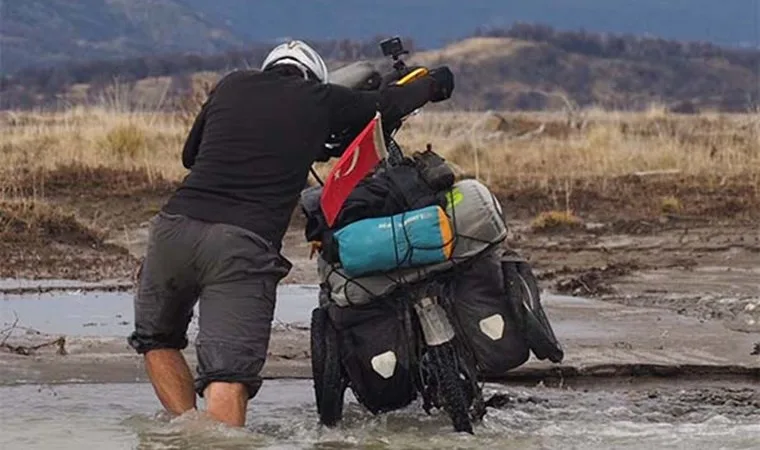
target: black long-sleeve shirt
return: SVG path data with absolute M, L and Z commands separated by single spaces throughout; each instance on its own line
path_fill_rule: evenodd
M 426 103 L 430 98 L 434 81 L 426 77 L 402 87 L 389 87 L 380 92 L 358 91 L 335 85 L 319 83 L 275 72 L 237 71 L 226 76 L 217 84 L 202 108 L 190 130 L 182 154 L 182 164 L 191 171 L 164 207 L 164 211 L 206 221 L 232 224 L 252 231 L 270 241 L 278 250 L 301 191 L 305 187 L 310 167 L 322 150 L 330 134 L 349 129 L 360 131 L 380 110 L 384 123 L 393 122 Z

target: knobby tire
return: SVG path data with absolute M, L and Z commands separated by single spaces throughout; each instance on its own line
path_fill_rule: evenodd
M 440 400 L 444 410 L 449 416 L 456 432 L 465 432 L 473 434 L 473 428 L 469 413 L 468 398 L 464 385 L 459 376 L 457 356 L 453 344 L 449 341 L 448 343 L 428 348 L 431 370 L 437 379 L 437 386 Z
M 344 397 L 346 387 L 340 362 L 337 334 L 330 322 L 326 311 L 320 308 L 315 308 L 312 313 L 311 324 L 311 359 L 315 397 L 320 423 L 328 427 L 333 427 L 342 420 Z

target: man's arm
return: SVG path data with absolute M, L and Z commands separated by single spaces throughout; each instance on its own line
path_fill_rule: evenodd
M 205 123 L 208 100 L 202 106 L 200 111 L 196 117 L 185 142 L 182 153 L 182 164 L 187 169 L 191 169 L 194 163 L 201 142 Z
M 391 86 L 381 91 L 359 91 L 336 85 L 330 85 L 326 87 L 330 113 L 330 133 L 339 133 L 345 130 L 359 130 L 367 124 L 374 116 L 377 111 L 381 112 L 383 125 L 393 124 L 406 115 L 423 106 L 432 98 L 435 88 L 435 81 L 432 77 L 426 76 L 407 85 L 401 86 Z
M 400 119 L 429 102 L 438 102 L 450 98 L 454 88 L 454 77 L 448 67 L 444 66 L 433 70 L 427 75 L 403 86 L 391 85 L 377 92 L 354 90 L 335 85 L 328 85 L 324 87 L 329 109 L 330 118 L 329 123 L 331 134 L 339 134 L 346 131 L 350 134 L 357 134 L 374 116 L 379 111 L 382 116 L 383 128 L 389 128 L 396 124 Z M 329 156 L 334 156 L 331 151 Z M 345 146 L 339 150 L 345 150 Z

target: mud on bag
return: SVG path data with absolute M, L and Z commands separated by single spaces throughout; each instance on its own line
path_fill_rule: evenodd
M 454 241 L 451 221 L 442 208 L 438 204 L 386 217 L 364 219 L 350 224 L 333 233 L 325 247 L 329 259 L 340 264 L 345 274 L 351 278 L 371 273 L 388 272 L 400 269 L 436 264 L 446 261 L 451 257 Z

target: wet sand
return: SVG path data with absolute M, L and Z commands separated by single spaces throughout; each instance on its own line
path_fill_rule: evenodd
M 560 365 L 534 359 L 495 381 L 508 382 L 582 382 L 587 379 L 654 377 L 682 378 L 697 377 L 716 378 L 760 378 L 760 356 L 754 354 L 757 335 L 730 330 L 718 321 L 707 321 L 663 309 L 634 307 L 585 298 L 547 295 L 544 299 L 545 308 L 567 357 Z M 141 361 L 126 344 L 125 336 L 129 333 L 132 314 L 128 296 L 122 296 L 116 309 L 107 300 L 81 294 L 79 310 L 88 312 L 72 320 L 83 322 L 80 329 L 69 324 L 58 333 L 46 333 L 27 327 L 15 329 L 5 343 L 10 346 L 0 353 L 0 363 L 5 368 L 0 374 L 0 384 L 87 382 L 147 382 Z M 264 376 L 271 378 L 307 378 L 311 377 L 308 323 L 312 302 L 317 302 L 313 291 L 306 289 L 282 292 Z M 14 305 L 44 301 L 37 298 L 15 297 L 3 301 L 2 318 L 6 323 L 14 318 Z M 11 348 L 29 348 L 56 341 L 63 336 L 65 343 L 45 346 L 26 355 L 13 353 Z M 189 361 L 195 364 L 194 352 L 191 345 L 186 351 Z M 197 327 L 195 320 L 191 325 L 189 336 L 192 343 Z M 103 317 L 100 324 L 91 321 L 93 317 Z

